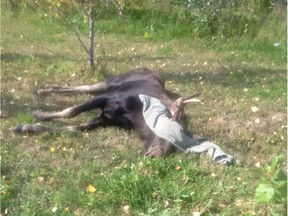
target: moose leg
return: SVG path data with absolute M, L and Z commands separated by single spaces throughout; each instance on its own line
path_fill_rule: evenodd
M 101 117 L 98 117 L 92 120 L 87 123 L 82 124 L 78 125 L 70 126 L 58 127 L 52 128 L 35 124 L 28 124 L 20 125 L 16 126 L 13 130 L 14 133 L 35 133 L 37 134 L 43 132 L 48 132 L 52 133 L 61 132 L 72 132 L 83 131 L 88 130 L 86 131 L 92 130 L 98 127 L 103 127 L 107 125 L 106 121 Z
M 39 89 L 37 92 L 38 95 L 44 94 L 55 93 L 79 93 L 96 94 L 100 92 L 101 93 L 109 91 L 114 90 L 130 82 L 131 82 L 142 79 L 144 80 L 151 79 L 155 79 L 155 78 L 159 79 L 159 77 L 151 71 L 147 69 L 143 68 L 140 68 L 135 70 L 129 71 L 123 74 L 116 76 L 110 78 L 105 81 L 100 82 L 92 85 L 72 86 L 49 85 L 45 85 L 43 89 Z
M 79 105 L 72 107 L 70 107 L 59 112 L 51 112 L 53 113 L 37 111 L 33 113 L 33 115 L 38 121 L 51 120 L 49 119 L 60 118 L 72 118 L 78 115 L 83 112 L 98 108 L 103 108 L 108 98 L 100 96 L 98 97 L 94 97 L 87 101 Z
M 104 92 L 108 90 L 108 87 L 105 81 L 104 82 L 100 82 L 92 85 L 72 86 L 68 86 L 52 85 L 45 85 L 43 89 L 39 89 L 37 92 L 37 95 L 42 95 L 52 93 L 81 93 L 94 94 L 98 92 Z

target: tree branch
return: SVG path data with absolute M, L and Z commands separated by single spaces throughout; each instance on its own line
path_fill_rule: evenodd
M 87 53 L 88 55 L 89 53 L 89 51 L 83 42 L 80 37 L 80 33 L 73 25 L 70 21 L 65 15 L 63 11 L 58 7 L 54 5 L 55 6 L 53 6 L 58 13 L 59 14 L 60 14 L 63 19 L 70 27 L 74 32 L 76 35 L 76 36 L 84 49 Z

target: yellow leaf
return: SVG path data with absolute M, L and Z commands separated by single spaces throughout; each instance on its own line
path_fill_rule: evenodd
M 250 210 L 247 211 L 248 214 L 252 215 L 256 215 L 255 211 L 250 209 Z
M 239 206 L 243 205 L 244 201 L 245 200 L 240 199 L 236 199 L 235 201 L 235 205 L 238 206 Z
M 158 193 L 157 192 L 153 192 L 152 194 L 152 198 L 153 196 L 154 198 L 158 196 Z
M 86 187 L 86 191 L 90 193 L 95 193 L 96 192 L 96 188 L 92 185 L 90 184 Z
M 53 207 L 52 212 L 55 213 L 56 212 L 58 208 L 57 207 Z
M 130 206 L 129 205 L 125 205 L 123 208 L 123 211 L 126 213 L 124 214 L 130 215 L 131 211 Z
M 144 35 L 145 40 L 146 39 L 150 38 L 150 36 L 148 32 L 145 32 Z
M 164 201 L 164 206 L 163 204 L 164 208 L 170 207 L 168 206 L 170 205 L 169 201 L 165 200 L 167 201 Z
M 55 152 L 55 147 L 50 147 L 50 152 L 53 152 L 51 153 Z
M 227 207 L 227 205 L 221 203 L 217 205 L 219 206 L 219 207 L 223 209 Z
M 254 107 L 251 107 L 251 111 L 254 112 L 254 113 L 259 111 L 259 110 L 256 106 L 252 106 Z

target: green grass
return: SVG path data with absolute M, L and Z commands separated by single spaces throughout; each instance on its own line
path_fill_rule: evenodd
M 101 76 L 89 72 L 86 61 L 87 57 L 75 37 L 67 28 L 45 16 L 25 11 L 16 16 L 9 14 L 3 9 L 1 16 L 1 109 L 5 116 L 1 121 L 1 214 L 26 216 L 37 215 L 140 215 L 158 215 L 162 216 L 191 215 L 193 211 L 205 215 L 287 215 L 286 201 L 280 203 L 273 200 L 263 204 L 255 199 L 255 190 L 260 183 L 274 185 L 276 172 L 267 168 L 274 157 L 283 153 L 287 159 L 287 99 L 286 48 L 282 40 L 274 41 L 273 32 L 268 31 L 272 24 L 265 24 L 267 33 L 265 40 L 252 40 L 243 38 L 225 43 L 221 41 L 208 42 L 189 37 L 173 38 L 157 38 L 157 33 L 150 38 L 144 38 L 145 25 L 139 26 L 138 33 L 133 35 L 125 33 L 124 28 L 122 34 L 113 34 L 112 30 L 118 27 L 118 21 L 102 21 L 96 25 L 104 25 L 97 34 L 96 54 L 98 61 L 97 70 L 102 72 Z M 31 112 L 37 110 L 51 111 L 58 110 L 80 103 L 89 97 L 85 95 L 71 96 L 55 95 L 39 98 L 32 93 L 43 84 L 77 85 L 95 83 L 102 76 L 115 75 L 134 68 L 146 66 L 161 73 L 167 81 L 166 85 L 168 89 L 185 95 L 198 91 L 202 91 L 203 104 L 187 107 L 188 127 L 191 131 L 214 140 L 226 151 L 236 157 L 238 163 L 233 167 L 225 167 L 213 164 L 206 155 L 188 155 L 177 153 L 165 158 L 158 159 L 144 158 L 142 144 L 135 133 L 114 128 L 101 128 L 93 132 L 31 135 L 16 135 L 10 130 L 18 124 L 34 123 Z M 40 123 L 44 125 L 55 126 L 73 124 L 87 121 L 95 116 L 95 112 L 89 112 L 76 118 Z M 285 159 L 277 169 L 287 170 L 287 165 Z M 91 193 L 86 190 L 88 185 L 94 186 L 97 192 Z M 254 105 L 260 110 L 254 113 L 250 110 Z M 274 47 L 272 43 L 281 41 L 280 47 Z M 135 23 L 130 23 L 128 27 L 133 30 Z M 257 118 L 260 122 L 254 123 Z

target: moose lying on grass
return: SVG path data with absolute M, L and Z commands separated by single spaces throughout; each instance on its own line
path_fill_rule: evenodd
M 167 155 L 178 149 L 185 152 L 194 152 L 196 153 L 207 152 L 214 162 L 228 165 L 233 164 L 234 160 L 232 156 L 226 154 L 215 144 L 205 139 L 195 135 L 191 136 L 187 135 L 180 124 L 184 105 L 189 102 L 195 102 L 200 101 L 194 98 L 200 95 L 199 93 L 187 97 L 183 97 L 173 100 L 171 94 L 164 88 L 164 81 L 160 75 L 145 68 L 139 68 L 111 78 L 105 81 L 90 85 L 72 87 L 53 85 L 46 85 L 44 88 L 37 91 L 38 94 L 61 93 L 87 93 L 95 95 L 91 99 L 79 105 L 62 110 L 64 111 L 50 113 L 37 111 L 32 114 L 39 121 L 50 120 L 56 118 L 71 118 L 76 116 L 83 112 L 95 109 L 101 109 L 101 114 L 87 123 L 74 126 L 70 126 L 55 128 L 50 128 L 36 124 L 32 125 L 28 124 L 22 125 L 18 125 L 14 130 L 15 133 L 38 133 L 43 131 L 50 132 L 93 130 L 98 127 L 117 126 L 128 129 L 135 129 L 144 145 L 147 156 L 157 157 Z

